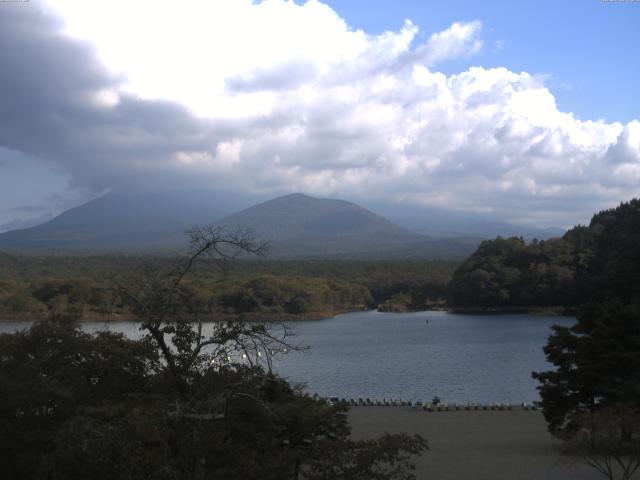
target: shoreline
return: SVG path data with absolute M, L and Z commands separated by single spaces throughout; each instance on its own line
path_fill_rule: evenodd
M 232 314 L 219 312 L 207 315 L 201 319 L 203 323 L 212 323 L 226 321 L 282 322 L 291 321 L 318 321 L 334 317 L 338 315 L 357 312 L 374 311 L 370 309 L 354 308 L 331 311 L 309 312 L 302 314 L 274 313 L 250 312 L 246 313 Z M 91 312 L 82 315 L 78 321 L 82 323 L 96 322 L 105 323 L 130 322 L 141 322 L 140 318 L 130 313 L 111 313 Z M 19 313 L 0 313 L 0 323 L 9 323 L 13 322 L 20 323 L 32 322 L 40 320 L 45 320 L 51 314 L 47 313 L 21 312 Z
M 576 307 L 553 306 L 545 307 L 528 307 L 525 306 L 521 307 L 451 307 L 447 309 L 448 312 L 463 315 L 498 315 L 521 314 L 541 315 L 550 316 L 575 316 L 576 312 Z
M 575 316 L 576 312 L 574 308 L 560 307 L 498 307 L 494 308 L 476 307 L 455 307 L 445 308 L 441 307 L 400 311 L 382 310 L 378 308 L 355 308 L 349 309 L 343 309 L 332 311 L 325 311 L 309 312 L 302 314 L 252 312 L 235 314 L 219 312 L 208 315 L 202 318 L 203 323 L 211 323 L 223 321 L 283 322 L 292 321 L 318 321 L 349 313 L 377 311 L 383 313 L 391 313 L 404 314 L 423 312 L 427 314 L 431 312 L 443 312 L 461 315 L 506 315 L 523 314 L 547 316 Z M 131 313 L 114 313 L 90 312 L 82 315 L 79 319 L 80 323 L 97 322 L 104 323 L 133 322 L 142 321 Z M 0 323 L 12 323 L 32 322 L 45 319 L 51 314 L 47 313 L 28 312 L 10 313 L 0 312 Z

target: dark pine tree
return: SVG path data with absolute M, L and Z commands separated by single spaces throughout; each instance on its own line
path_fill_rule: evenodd
M 556 368 L 550 371 L 532 373 L 541 384 L 538 388 L 541 398 L 541 405 L 551 433 L 560 436 L 573 433 L 581 426 L 579 420 L 585 413 L 595 412 L 608 407 L 624 408 L 633 411 L 640 411 L 640 306 L 617 303 L 589 304 L 582 308 L 577 317 L 577 323 L 570 328 L 555 326 L 544 350 L 547 358 Z

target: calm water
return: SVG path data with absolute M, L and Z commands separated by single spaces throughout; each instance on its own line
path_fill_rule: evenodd
M 291 352 L 275 360 L 274 369 L 294 382 L 306 382 L 307 390 L 324 396 L 394 398 L 429 401 L 435 394 L 447 402 L 530 402 L 538 399 L 535 382 L 531 377 L 531 371 L 548 369 L 542 350 L 553 324 L 570 325 L 574 322 L 572 318 L 520 315 L 485 316 L 457 315 L 443 312 L 385 313 L 372 311 L 351 313 L 316 322 L 289 322 L 296 334 L 294 343 L 311 347 L 306 352 Z M 106 327 L 123 332 L 132 338 L 139 335 L 137 323 L 86 323 L 83 328 L 92 332 Z M 24 328 L 24 324 L 0 323 L 0 332 Z

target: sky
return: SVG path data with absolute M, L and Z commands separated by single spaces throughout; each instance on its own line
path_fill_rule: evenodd
M 0 231 L 37 224 L 60 212 L 109 191 L 184 190 L 206 189 L 266 197 L 295 192 L 403 207 L 424 206 L 487 214 L 498 220 L 544 227 L 585 223 L 594 212 L 640 195 L 640 55 L 640 2 L 589 0 L 561 1 L 423 1 L 333 0 L 321 1 L 176 0 L 63 0 L 51 1 L 0 2 Z

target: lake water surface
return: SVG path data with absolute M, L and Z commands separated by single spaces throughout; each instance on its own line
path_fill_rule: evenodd
M 427 401 L 436 395 L 448 402 L 517 403 L 537 400 L 536 382 L 531 378 L 531 372 L 549 369 L 542 350 L 553 324 L 569 326 L 575 322 L 573 318 L 530 315 L 458 315 L 444 312 L 386 313 L 369 311 L 345 314 L 319 321 L 289 322 L 296 334 L 292 342 L 311 348 L 303 352 L 292 352 L 276 359 L 273 369 L 294 382 L 306 382 L 307 390 L 323 396 L 389 398 Z M 136 323 L 88 323 L 82 324 L 84 329 L 91 331 L 107 328 L 135 337 L 140 334 Z M 14 331 L 26 325 L 19 323 L 0 323 L 0 332 Z

